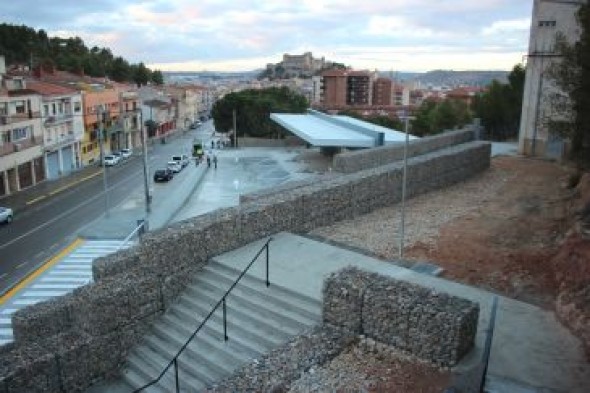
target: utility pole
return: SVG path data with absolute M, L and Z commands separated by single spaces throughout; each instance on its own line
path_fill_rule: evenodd
M 144 180 L 145 201 L 146 217 L 151 211 L 151 198 L 149 192 L 149 173 L 148 168 L 147 147 L 147 143 L 146 132 L 144 128 L 142 113 L 141 109 L 139 109 L 139 124 L 142 141 L 143 168 Z
M 404 150 L 404 159 L 403 174 L 402 185 L 401 208 L 401 231 L 399 242 L 399 258 L 402 259 L 404 254 L 404 247 L 405 225 L 405 198 L 406 194 L 407 172 L 407 162 L 409 139 L 409 134 L 408 132 L 410 116 L 407 112 L 407 108 L 403 111 L 398 112 L 398 118 L 403 116 L 404 120 L 405 139 Z
M 100 155 L 100 164 L 103 168 L 103 182 L 105 198 L 105 216 L 109 218 L 109 200 L 108 191 L 107 172 L 107 168 L 104 161 L 104 155 L 103 138 L 105 114 L 103 107 L 98 105 L 97 109 L 98 131 L 99 135 L 98 135 Z
M 237 110 L 233 109 L 233 127 L 235 140 L 234 143 L 234 147 L 237 148 L 238 146 L 238 139 L 236 121 L 236 111 Z

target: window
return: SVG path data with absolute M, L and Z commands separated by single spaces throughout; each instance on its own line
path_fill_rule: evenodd
M 556 25 L 556 21 L 554 20 L 541 20 L 538 22 L 538 26 L 541 27 L 555 27 Z
M 2 133 L 2 142 L 4 143 L 8 143 L 12 141 L 11 136 L 10 130 L 9 132 L 6 132 Z
M 74 104 L 74 111 L 75 113 L 79 113 L 81 110 L 81 103 L 79 101 L 75 101 Z
M 17 141 L 21 139 L 25 139 L 27 136 L 29 127 L 24 127 L 20 128 L 16 128 L 12 130 L 12 139 L 15 141 Z
M 63 103 L 60 102 L 58 105 L 58 112 L 59 114 L 63 114 L 64 110 Z
M 43 107 L 43 114 L 44 116 L 48 116 L 49 114 L 49 105 L 47 104 L 46 103 Z
M 27 113 L 26 112 L 26 108 L 25 101 L 16 101 L 15 103 L 16 113 L 21 114 Z

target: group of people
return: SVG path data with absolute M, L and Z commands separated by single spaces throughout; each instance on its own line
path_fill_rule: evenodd
M 216 155 L 210 151 L 206 156 L 206 158 L 207 164 L 210 169 L 211 165 L 211 162 L 212 160 L 214 164 L 214 168 L 217 169 L 217 161 L 218 163 L 217 155 Z

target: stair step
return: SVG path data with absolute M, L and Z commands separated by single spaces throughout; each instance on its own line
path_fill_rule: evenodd
M 275 337 L 281 341 L 297 333 L 300 329 L 295 329 L 285 323 L 279 323 L 263 316 L 252 313 L 247 313 L 241 310 L 241 306 L 238 301 L 239 297 L 235 297 L 228 298 L 226 303 L 227 319 L 238 322 L 241 327 L 256 331 L 260 331 L 265 332 L 267 336 Z M 219 297 L 207 291 L 202 287 L 192 287 L 187 294 L 182 296 L 180 303 L 197 312 L 204 317 L 218 301 Z M 221 309 L 220 312 L 215 312 L 210 319 L 223 324 L 223 315 Z M 222 309 L 222 305 L 218 308 Z
M 321 320 L 321 303 L 291 291 L 287 291 L 279 286 L 271 284 L 273 295 L 270 299 L 267 293 L 264 293 L 268 290 L 263 281 L 246 274 L 232 292 L 240 290 L 242 294 L 247 293 L 249 298 L 267 304 L 267 302 L 280 308 L 288 310 L 303 316 L 310 320 L 318 322 Z M 198 276 L 197 281 L 199 278 L 217 283 L 224 292 L 232 285 L 236 278 L 230 268 L 217 263 L 213 263 L 205 266 L 204 270 Z
M 316 324 L 319 322 L 288 308 L 278 306 L 269 301 L 269 297 L 276 297 L 272 289 L 263 289 L 266 301 L 264 303 L 255 296 L 251 296 L 251 291 L 243 290 L 243 286 L 240 282 L 228 296 L 228 304 L 236 304 L 243 313 L 247 313 L 253 317 L 265 319 L 268 324 L 275 326 L 275 328 L 284 329 L 290 334 L 295 334 L 308 327 Z M 214 277 L 206 273 L 197 279 L 189 286 L 187 291 L 184 296 L 191 296 L 195 289 L 206 291 L 209 297 L 219 299 L 225 292 L 213 283 Z

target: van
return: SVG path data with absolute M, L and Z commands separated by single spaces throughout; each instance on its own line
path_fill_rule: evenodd
M 186 167 L 189 163 L 190 162 L 188 156 L 184 154 L 180 155 L 175 155 L 171 157 L 171 160 L 176 162 L 180 164 L 182 167 L 182 168 Z

